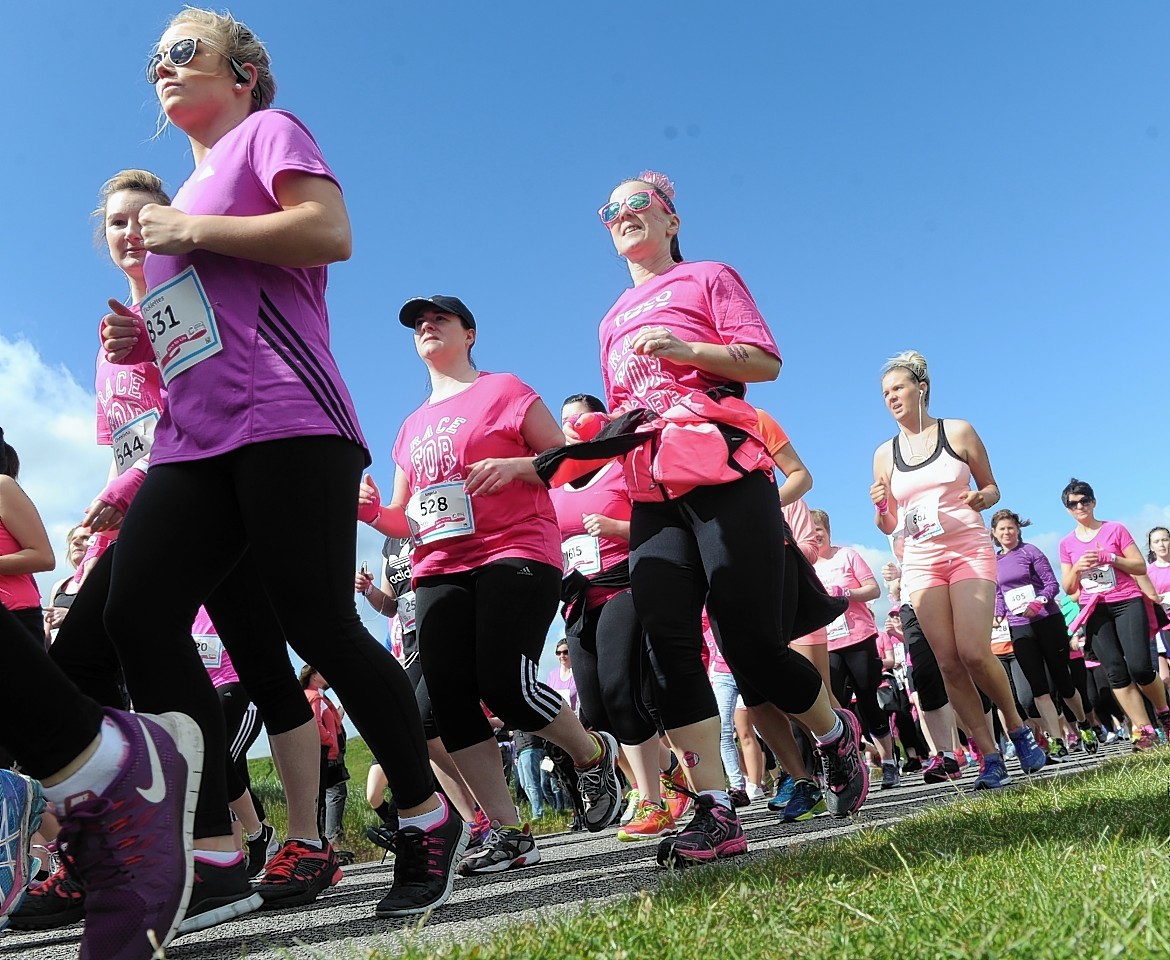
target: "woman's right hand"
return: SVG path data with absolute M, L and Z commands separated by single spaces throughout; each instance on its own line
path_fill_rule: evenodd
M 884 481 L 878 481 L 871 485 L 870 491 L 871 499 L 875 507 L 879 506 L 884 501 L 888 501 L 888 490 Z
M 103 317 L 101 328 L 102 345 L 108 360 L 113 363 L 121 362 L 131 353 L 143 332 L 141 321 L 130 309 L 115 299 L 110 299 L 108 303 L 112 312 Z
M 380 492 L 371 475 L 365 474 L 359 486 L 358 499 L 358 519 L 368 524 L 374 523 L 378 518 L 381 512 L 381 503 Z
M 68 608 L 50 607 L 45 611 L 45 623 L 49 629 L 58 629 L 61 625 L 65 617 L 68 612 Z
M 1082 573 L 1091 569 L 1099 565 L 1098 555 L 1096 551 L 1086 551 L 1077 561 L 1074 565 L 1073 570 L 1078 573 Z
M 369 572 L 359 570 L 355 575 L 355 592 L 363 595 L 367 594 L 373 583 L 373 577 Z

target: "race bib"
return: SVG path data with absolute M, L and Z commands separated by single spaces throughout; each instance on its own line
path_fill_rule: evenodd
M 426 544 L 474 533 L 475 528 L 471 502 L 465 490 L 463 480 L 434 484 L 412 495 L 406 507 L 406 514 L 414 541 L 418 544 Z
M 158 410 L 149 410 L 128 422 L 112 432 L 112 444 L 118 476 L 123 474 L 150 453 L 156 426 L 160 418 Z
M 1089 594 L 1096 594 L 1107 593 L 1116 587 L 1116 575 L 1114 569 L 1111 565 L 1103 565 L 1091 568 L 1080 575 L 1080 585 L 1082 590 Z
M 414 591 L 409 591 L 398 598 L 397 615 L 400 621 L 403 632 L 408 633 L 416 629 L 416 596 Z
M 828 624 L 826 629 L 827 639 L 832 641 L 844 638 L 849 635 L 849 628 L 847 622 L 846 615 L 843 614 Z
M 601 572 L 600 544 L 597 537 L 589 534 L 581 534 L 565 540 L 562 544 L 563 566 L 563 572 L 566 576 L 575 570 L 586 576 Z
M 943 531 L 938 515 L 938 504 L 936 500 L 932 503 L 926 503 L 907 509 L 905 514 L 904 529 L 906 538 L 915 543 L 921 543 L 939 536 Z
M 142 304 L 142 316 L 163 381 L 168 384 L 172 378 L 221 351 L 223 347 L 212 307 L 195 270 L 192 265 L 175 277 L 149 292 Z
M 1005 620 L 997 626 L 993 626 L 991 634 L 991 643 L 996 644 L 1011 643 L 1011 638 L 1010 627 Z
M 1006 607 L 1012 614 L 1021 615 L 1025 609 L 1036 597 L 1034 587 L 1029 584 L 1004 592 L 1004 599 Z
M 205 668 L 210 669 L 217 669 L 223 666 L 223 651 L 222 642 L 217 635 L 211 634 L 209 635 L 195 635 L 193 638 Z

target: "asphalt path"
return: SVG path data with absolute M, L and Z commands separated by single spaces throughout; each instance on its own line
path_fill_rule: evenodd
M 655 842 L 619 843 L 612 829 L 601 834 L 561 833 L 539 838 L 540 864 L 484 877 L 457 878 L 452 898 L 423 924 L 375 919 L 373 909 L 392 881 L 392 861 L 346 867 L 344 880 L 309 907 L 260 913 L 176 940 L 166 951 L 169 960 L 214 960 L 366 957 L 372 947 L 396 953 L 405 941 L 432 943 L 477 940 L 502 927 L 632 896 L 658 887 L 666 873 L 654 864 Z M 803 823 L 784 824 L 759 801 L 739 812 L 751 847 L 748 854 L 730 861 L 740 865 L 762 860 L 787 847 L 829 840 L 859 829 L 897 822 L 926 807 L 944 803 L 969 788 L 976 775 L 969 769 L 960 782 L 926 786 L 919 775 L 907 776 L 898 788 L 887 791 L 873 790 L 859 815 L 852 820 L 834 820 L 823 814 Z M 56 960 L 77 957 L 80 924 L 56 931 L 36 933 L 7 932 L 0 936 L 0 960 Z M 1123 753 L 1120 746 L 1110 746 L 1091 759 L 1080 753 L 1032 778 L 1057 776 L 1088 768 Z M 1017 782 L 1023 779 L 1014 760 L 1008 766 Z

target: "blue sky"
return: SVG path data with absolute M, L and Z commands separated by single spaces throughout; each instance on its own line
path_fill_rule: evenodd
M 479 367 L 515 372 L 556 407 L 565 394 L 600 391 L 596 323 L 630 281 L 594 213 L 615 183 L 649 165 L 675 179 L 684 256 L 727 261 L 741 272 L 773 328 L 786 362 L 779 380 L 749 393 L 784 424 L 817 480 L 808 502 L 831 512 L 836 541 L 883 550 L 868 498 L 873 447 L 895 432 L 877 387 L 883 358 L 912 346 L 930 360 L 935 414 L 971 419 L 985 440 L 1007 505 L 1035 521 L 1033 538 L 1050 552 L 1070 524 L 1058 496 L 1071 474 L 1096 486 L 1101 516 L 1126 520 L 1136 537 L 1170 516 L 1166 438 L 1170 105 L 1170 6 L 1155 2 L 668 4 L 333 4 L 256 0 L 232 8 L 270 46 L 281 106 L 298 114 L 314 132 L 345 190 L 354 227 L 354 258 L 330 271 L 333 343 L 373 451 L 375 477 L 389 483 L 389 450 L 401 420 L 425 397 L 425 372 L 395 314 L 405 298 L 441 292 L 461 296 L 479 319 Z M 125 284 L 92 243 L 89 215 L 100 182 L 122 166 L 150 167 L 176 189 L 192 167 L 187 141 L 172 130 L 153 140 L 156 100 L 141 71 L 171 8 L 135 0 L 102 9 L 70 0 L 56 5 L 52 24 L 31 4 L 7 10 L 0 69 L 11 113 L 2 164 L 9 216 L 0 244 L 13 298 L 0 324 L 0 419 L 26 463 L 25 481 L 58 536 L 101 485 L 106 455 L 89 451 L 96 326 L 108 295 L 124 296 Z M 373 560 L 377 544 L 363 537 L 362 555 Z

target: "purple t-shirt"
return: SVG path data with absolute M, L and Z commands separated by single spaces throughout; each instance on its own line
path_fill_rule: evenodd
M 1011 612 L 1021 609 L 1031 601 L 1042 596 L 1047 598 L 1044 616 L 1060 614 L 1060 607 L 1055 598 L 1059 595 L 1059 584 L 1050 563 L 1044 553 L 1032 544 L 1025 543 L 1008 552 L 999 554 L 997 558 L 997 584 L 995 616 L 1001 618 L 1007 615 L 1009 626 L 1024 626 L 1032 622 L 1029 618 Z
M 147 255 L 144 274 L 151 292 L 193 267 L 206 293 L 222 343 L 221 351 L 178 373 L 168 382 L 168 404 L 156 429 L 152 458 L 154 464 L 211 457 L 255 442 L 298 436 L 338 435 L 366 448 L 349 393 L 330 350 L 328 315 L 325 302 L 327 267 L 285 268 L 198 250 L 182 256 Z M 256 216 L 280 211 L 273 185 L 281 172 L 299 172 L 336 180 L 309 131 L 293 116 L 283 111 L 268 109 L 253 113 L 214 145 L 174 197 L 174 207 L 192 215 Z M 154 357 L 149 338 L 142 336 L 127 364 Z

